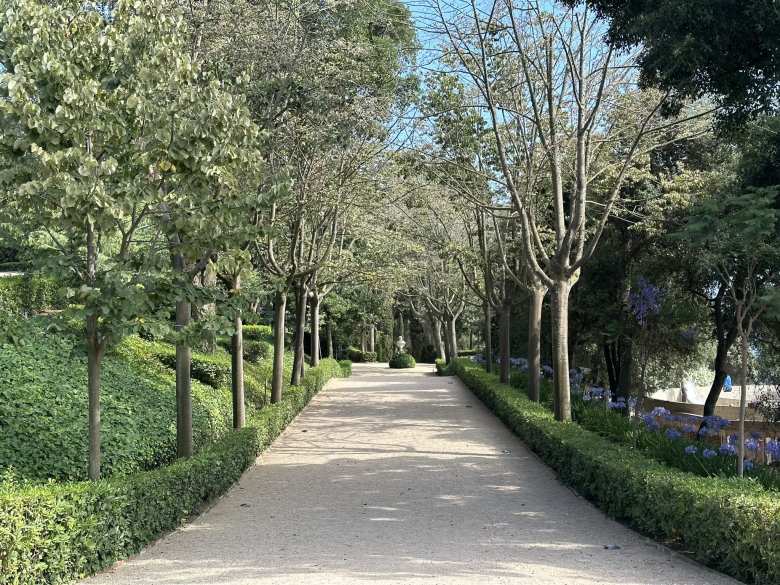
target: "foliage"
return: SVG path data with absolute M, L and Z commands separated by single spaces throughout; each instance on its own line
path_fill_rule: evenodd
M 715 95 L 723 107 L 722 115 L 746 114 L 777 109 L 780 42 L 778 36 L 769 32 L 780 29 L 780 15 L 774 0 L 756 0 L 749 2 L 738 0 L 721 0 L 717 2 L 706 0 L 643 0 L 635 2 L 616 0 L 597 0 L 589 2 L 601 14 L 609 18 L 609 38 L 622 48 L 641 45 L 640 67 L 643 83 L 672 90 L 677 99 Z M 565 0 L 570 5 L 583 0 Z
M 341 368 L 342 374 L 343 377 L 347 377 L 351 376 L 352 372 L 352 362 L 349 360 L 339 360 L 338 362 Z
M 436 359 L 435 362 L 436 371 L 437 375 L 442 376 L 449 376 L 454 375 L 451 369 L 450 364 L 447 364 L 446 360 L 442 359 Z
M 255 460 L 257 455 L 271 443 L 330 378 L 342 371 L 335 360 L 323 360 L 322 367 L 310 369 L 301 387 L 288 389 L 281 402 L 270 406 L 249 417 L 246 428 L 226 434 L 223 438 L 189 458 L 158 469 L 96 482 L 84 482 L 35 486 L 17 485 L 13 482 L 0 483 L 0 585 L 37 585 L 57 583 L 94 573 L 116 561 L 138 551 L 144 546 L 199 511 L 203 505 L 226 491 Z
M 577 423 L 587 429 L 634 449 L 641 451 L 656 460 L 681 470 L 705 477 L 721 476 L 732 477 L 736 475 L 736 455 L 727 447 L 721 450 L 719 440 L 714 441 L 698 436 L 700 421 L 694 418 L 686 423 L 688 428 L 671 426 L 664 428 L 653 423 L 643 425 L 639 420 L 631 419 L 605 407 L 603 403 L 590 405 L 580 404 L 576 412 Z M 763 465 L 756 465 L 744 473 L 768 489 L 780 490 L 780 472 Z M 703 456 L 706 451 L 718 454 L 713 456 Z M 655 421 L 653 417 L 645 420 Z
M 355 363 L 374 362 L 377 360 L 377 353 L 373 352 L 363 351 L 357 348 L 353 347 L 349 347 L 347 350 L 347 355 L 348 359 Z
M 762 585 L 770 585 L 780 581 L 780 543 L 774 536 L 780 528 L 780 502 L 776 496 L 747 479 L 712 478 L 705 481 L 695 475 L 670 468 L 626 446 L 612 444 L 606 439 L 573 423 L 557 422 L 547 408 L 532 402 L 512 387 L 499 383 L 496 377 L 467 360 L 457 359 L 453 366 L 457 374 L 478 397 L 560 476 L 561 480 L 577 489 L 582 495 L 594 501 L 611 516 L 628 522 L 637 529 L 651 536 L 680 546 L 698 560 L 739 579 Z
M 37 277 L 28 275 L 20 276 L 0 277 L 0 314 L 11 315 L 28 315 L 45 310 L 62 308 L 65 304 L 65 299 L 60 287 L 56 281 L 48 278 Z
M 26 327 L 25 344 L 0 343 L 0 426 L 3 436 L 0 446 L 0 468 L 14 468 L 21 477 L 39 480 L 53 478 L 61 480 L 84 479 L 86 471 L 87 439 L 85 432 L 87 395 L 84 390 L 86 374 L 84 349 L 74 336 L 47 328 L 36 322 Z M 156 362 L 150 350 L 152 345 L 137 338 L 128 338 L 116 351 L 106 356 L 103 386 L 104 470 L 106 474 L 123 474 L 151 468 L 170 462 L 175 457 L 175 395 L 173 373 Z M 231 403 L 229 393 L 196 383 L 193 387 L 195 442 L 199 447 L 213 441 L 230 429 Z
M 416 362 L 414 358 L 411 354 L 403 352 L 405 353 L 398 353 L 391 358 L 389 362 L 389 368 L 400 369 L 413 368 L 416 366 Z

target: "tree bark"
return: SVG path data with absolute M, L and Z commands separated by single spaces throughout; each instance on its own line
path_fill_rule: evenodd
M 450 354 L 450 362 L 458 357 L 458 351 L 457 334 L 456 325 L 457 317 L 449 317 L 447 324 L 447 337 L 449 338 Z
M 282 397 L 284 370 L 285 328 L 285 317 L 287 296 L 285 291 L 283 290 L 276 293 L 274 305 L 274 348 L 273 369 L 271 399 L 271 403 L 277 403 L 281 401 Z
M 310 316 L 311 320 L 310 324 L 311 334 L 311 366 L 315 367 L 319 365 L 320 359 L 320 297 L 318 293 L 314 293 L 311 298 L 311 307 Z
M 554 407 L 556 419 L 560 421 L 571 421 L 571 413 L 568 344 L 568 318 L 569 296 L 571 286 L 568 280 L 557 280 L 554 285 L 553 306 L 553 356 L 555 396 Z
M 499 378 L 502 383 L 508 384 L 510 379 L 510 364 L 511 322 L 511 297 L 507 294 L 502 305 L 500 313 L 500 338 L 499 345 L 500 359 Z
M 327 315 L 327 322 L 326 326 L 327 332 L 327 354 L 329 358 L 333 359 L 335 356 L 334 351 L 332 319 L 332 315 Z
M 243 357 L 243 326 L 241 314 L 235 316 L 234 326 L 235 331 L 231 339 L 232 367 L 232 389 L 233 411 L 233 427 L 240 430 L 245 424 L 245 395 L 244 380 Z
M 177 456 L 181 458 L 193 456 L 192 402 L 191 391 L 191 370 L 192 352 L 188 343 L 182 339 L 178 339 L 176 347 L 176 387 L 177 409 Z M 176 304 L 176 330 L 180 332 L 189 325 L 191 318 L 191 304 L 185 300 L 179 300 Z
M 486 371 L 490 374 L 493 370 L 493 358 L 492 335 L 492 310 L 489 301 L 486 299 L 483 303 L 484 327 L 485 355 L 485 363 Z
M 706 400 L 704 405 L 703 412 L 703 416 L 713 416 L 727 372 L 726 371 L 728 357 L 728 353 L 736 339 L 736 325 L 726 333 L 725 337 L 719 337 L 717 344 L 716 356 L 714 364 L 714 378 Z
M 539 402 L 541 398 L 541 327 L 543 304 L 547 291 L 546 287 L 535 287 L 531 290 L 528 327 L 528 362 L 529 396 L 531 400 Z
M 291 379 L 291 385 L 296 386 L 300 385 L 303 377 L 304 363 L 305 358 L 304 341 L 306 319 L 307 297 L 307 293 L 306 286 L 300 282 L 296 291 L 296 325 L 294 339 L 294 358 L 293 369 Z
M 445 355 L 444 360 L 449 364 L 453 360 L 452 353 L 451 339 L 450 337 L 449 326 L 447 322 L 440 322 L 440 326 L 443 326 L 444 331 L 443 333 L 444 349 Z
M 376 340 L 376 328 L 373 323 L 369 325 L 369 352 L 375 352 Z
M 448 352 L 447 353 L 445 342 L 442 336 L 441 325 L 441 321 L 435 317 L 429 316 L 435 348 L 439 359 L 447 360 Z
M 89 449 L 88 472 L 89 479 L 95 481 L 100 478 L 101 470 L 101 412 L 100 401 L 101 367 L 103 348 L 98 335 L 97 316 L 91 315 L 86 318 L 87 338 L 88 373 L 88 393 Z
M 743 326 L 740 326 L 741 382 L 738 433 L 739 437 L 738 456 L 738 466 L 737 470 L 740 477 L 744 477 L 745 437 L 745 425 L 747 398 L 748 356 L 748 332 L 744 330 Z M 742 323 L 743 317 L 740 311 L 738 314 L 738 322 Z
M 631 389 L 633 374 L 633 342 L 631 338 L 625 335 L 621 335 L 619 339 L 619 371 L 617 388 L 613 395 L 613 399 L 620 397 L 628 399 Z M 627 409 L 622 412 L 627 415 Z

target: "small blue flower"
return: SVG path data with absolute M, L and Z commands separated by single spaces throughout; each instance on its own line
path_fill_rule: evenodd
M 719 449 L 720 454 L 725 456 L 728 455 L 736 455 L 737 453 L 737 449 L 733 446 L 735 445 L 728 444 L 724 444 L 726 445 L 721 445 Z
M 754 462 L 751 460 L 744 460 L 744 470 L 752 470 L 754 466 Z
M 745 441 L 745 445 L 748 450 L 752 451 L 756 451 L 759 447 L 758 443 L 755 439 L 751 438 Z
M 649 413 L 653 416 L 666 416 L 671 414 L 669 410 L 663 407 L 656 407 Z
M 673 428 L 667 428 L 665 431 L 665 436 L 670 439 L 675 440 L 680 438 L 681 434 L 677 429 Z
M 618 401 L 616 402 L 609 402 L 607 406 L 608 406 L 609 409 L 616 410 L 620 410 L 625 409 L 627 405 L 626 404 L 625 402 Z
M 702 456 L 707 459 L 713 458 L 717 456 L 717 452 L 711 449 L 704 449 L 702 452 Z
M 685 454 L 690 455 L 695 455 L 699 452 L 698 451 L 697 447 L 693 445 L 689 445 L 684 450 Z
M 693 434 L 697 433 L 697 429 L 695 425 L 687 424 L 682 427 L 682 431 L 685 433 L 689 434 Z

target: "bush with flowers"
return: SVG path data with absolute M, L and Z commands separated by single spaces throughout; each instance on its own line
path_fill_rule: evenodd
M 527 399 L 523 392 L 499 382 L 497 377 L 467 359 L 453 361 L 452 369 L 485 404 L 559 475 L 560 479 L 597 504 L 607 513 L 629 523 L 637 529 L 668 544 L 676 545 L 698 560 L 741 580 L 759 585 L 775 585 L 780 582 L 780 500 L 776 493 L 747 478 L 712 477 L 706 480 L 663 463 L 628 445 L 608 439 L 577 424 L 557 422 L 548 408 Z M 645 432 L 636 424 L 631 430 Z M 629 418 L 614 416 L 627 423 Z

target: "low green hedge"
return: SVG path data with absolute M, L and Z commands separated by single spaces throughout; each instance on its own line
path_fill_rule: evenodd
M 577 489 L 582 495 L 595 502 L 609 515 L 627 522 L 642 532 L 662 541 L 675 544 L 703 563 L 742 580 L 762 585 L 776 585 L 780 580 L 780 498 L 749 480 L 718 478 L 703 478 L 666 466 L 622 445 L 616 444 L 573 423 L 558 423 L 548 409 L 531 401 L 514 388 L 499 383 L 496 377 L 468 360 L 458 359 L 453 364 L 454 371 L 490 409 L 551 467 L 556 470 L 561 480 Z
M 442 376 L 448 376 L 453 375 L 450 365 L 448 365 L 444 359 L 436 359 L 435 362 L 436 371 L 437 375 Z
M 339 360 L 338 362 L 341 368 L 343 377 L 347 377 L 351 376 L 352 372 L 352 362 L 349 360 Z
M 309 369 L 301 387 L 288 388 L 281 402 L 265 408 L 250 418 L 246 428 L 231 432 L 215 443 L 204 448 L 191 458 L 154 470 L 96 482 L 82 482 L 28 487 L 0 482 L 0 585 L 36 585 L 58 583 L 94 573 L 133 553 L 199 511 L 205 503 L 225 492 L 254 461 L 258 453 L 268 446 L 330 378 L 343 372 L 337 361 L 324 359 L 319 367 Z
M 357 348 L 351 347 L 347 349 L 347 355 L 348 359 L 355 363 L 373 362 L 377 361 L 377 353 L 375 352 L 363 351 Z
M 0 277 L 0 313 L 13 314 L 30 314 L 44 310 L 63 308 L 66 302 L 58 284 L 54 280 L 36 276 L 25 275 L 21 276 L 12 276 Z
M 416 362 L 413 356 L 407 353 L 398 353 L 390 359 L 389 364 L 389 368 L 399 369 L 415 368 Z

